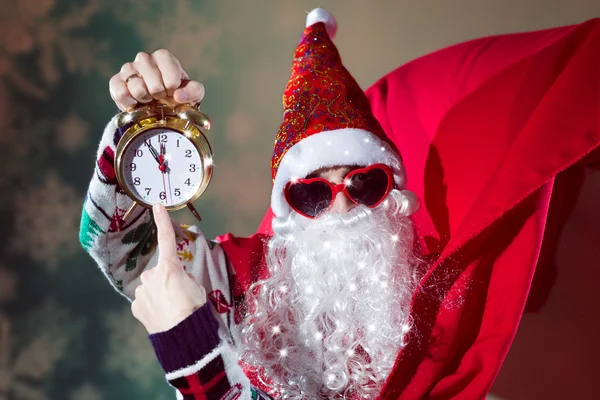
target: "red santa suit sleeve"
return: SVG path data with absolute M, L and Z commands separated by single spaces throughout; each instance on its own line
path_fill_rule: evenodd
M 412 301 L 413 328 L 407 345 L 401 352 L 381 395 L 381 399 L 480 399 L 487 394 L 501 366 L 516 332 L 535 271 L 544 237 L 549 204 L 554 192 L 554 178 L 600 145 L 600 19 L 594 19 L 581 24 L 541 31 L 487 37 L 446 48 L 413 61 L 388 74 L 367 91 L 375 115 L 402 155 L 408 178 L 408 188 L 419 196 L 423 205 L 414 218 L 424 252 L 430 256 L 431 263 Z M 271 233 L 272 213 L 268 212 L 258 232 Z

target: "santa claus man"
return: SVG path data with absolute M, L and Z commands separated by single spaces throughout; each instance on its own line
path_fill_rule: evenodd
M 332 40 L 336 29 L 335 19 L 326 10 L 316 9 L 307 16 L 307 27 L 296 50 L 291 75 L 283 96 L 284 114 L 272 157 L 274 236 L 257 240 L 264 249 L 245 268 L 231 264 L 222 244 L 204 241 L 198 228 L 172 227 L 166 209 L 156 205 L 154 215 L 158 236 L 158 252 L 154 252 L 154 233 L 150 211 L 144 211 L 127 221 L 119 220 L 130 202 L 115 182 L 111 156 L 121 134 L 112 121 L 107 127 L 101 143 L 97 168 L 84 209 L 81 237 L 83 243 L 114 285 L 132 300 L 133 315 L 145 325 L 169 381 L 185 396 L 196 398 L 250 398 L 251 384 L 237 364 L 238 355 L 247 375 L 264 390 L 282 398 L 374 398 L 379 393 L 410 330 L 409 305 L 420 273 L 414 250 L 414 232 L 409 216 L 419 208 L 416 196 L 404 189 L 405 173 L 398 150 L 387 139 L 371 111 L 366 96 L 342 64 Z M 197 103 L 204 97 L 203 85 L 189 79 L 178 60 L 165 49 L 151 54 L 141 53 L 110 80 L 111 95 L 120 109 L 130 109 L 138 104 L 168 98 L 180 103 Z M 184 263 L 180 256 L 185 251 L 193 253 Z M 240 275 L 256 273 L 250 281 Z M 205 304 L 207 291 L 212 302 Z
M 541 267 L 548 220 L 557 176 L 600 147 L 600 131 L 597 117 L 600 23 L 596 20 L 565 28 L 479 39 L 442 50 L 405 65 L 380 80 L 369 93 L 369 101 L 343 66 L 331 38 L 337 29 L 332 15 L 318 9 L 308 15 L 307 27 L 296 50 L 291 77 L 284 94 L 284 116 L 272 158 L 273 186 L 271 206 L 275 219 L 266 218 L 260 233 L 244 239 L 228 235 L 207 242 L 198 228 L 173 225 L 163 207 L 140 211 L 123 221 L 132 200 L 118 187 L 113 166 L 115 147 L 122 135 L 114 120 L 108 124 L 101 141 L 96 168 L 83 211 L 80 240 L 116 289 L 132 300 L 133 313 L 148 330 L 160 362 L 181 399 L 267 398 L 266 392 L 277 398 L 374 398 L 382 390 L 383 399 L 452 398 L 476 399 L 486 397 L 518 327 L 535 269 Z M 179 103 L 196 103 L 204 97 L 203 85 L 189 78 L 173 55 L 163 49 L 151 54 L 141 53 L 110 80 L 111 95 L 121 110 L 157 99 L 169 99 Z M 405 164 L 411 173 L 411 187 L 426 203 L 419 214 L 417 197 L 405 189 Z M 412 242 L 418 242 L 421 256 L 430 262 L 419 262 Z M 421 231 L 418 237 L 413 234 L 412 223 Z M 385 128 L 385 136 L 371 109 Z

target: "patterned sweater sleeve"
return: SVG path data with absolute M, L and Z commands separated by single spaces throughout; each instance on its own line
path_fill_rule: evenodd
M 177 398 L 186 400 L 253 399 L 272 399 L 268 395 L 252 386 L 237 361 L 237 355 L 229 346 L 227 342 L 219 338 L 218 331 L 219 325 L 208 302 L 179 324 L 167 331 L 151 335 L 149 337 L 158 359 L 166 374 L 167 381 L 177 390 Z
M 144 270 L 156 266 L 158 254 L 157 247 L 156 230 L 151 211 L 141 207 L 124 221 L 123 215 L 133 202 L 119 186 L 116 179 L 114 167 L 114 159 L 116 146 L 124 130 L 118 129 L 114 118 L 106 127 L 102 136 L 92 179 L 90 183 L 83 208 L 80 229 L 80 241 L 83 247 L 92 257 L 113 286 L 131 301 L 140 282 L 139 277 Z M 180 226 L 174 223 L 178 254 L 187 272 L 193 275 L 205 288 L 211 303 L 216 309 L 223 337 L 231 337 L 230 328 L 232 324 L 232 303 L 229 279 L 229 264 L 222 248 L 218 243 L 206 240 L 200 230 L 196 227 Z

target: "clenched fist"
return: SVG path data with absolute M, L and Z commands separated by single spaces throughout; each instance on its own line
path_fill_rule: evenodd
M 110 79 L 109 86 L 111 96 L 120 110 L 124 111 L 131 109 L 140 103 L 148 103 L 154 100 L 161 100 L 171 105 L 200 102 L 204 96 L 204 86 L 199 82 L 190 80 L 188 75 L 183 69 L 178 59 L 166 49 L 160 49 L 151 54 L 143 52 L 138 53 L 134 61 L 124 64 L 119 72 Z
M 157 204 L 153 209 L 155 222 L 157 226 L 159 259 L 156 268 L 144 271 L 141 276 L 141 285 L 135 290 L 135 299 L 131 306 L 134 317 L 142 323 L 150 334 L 166 331 L 172 328 L 189 316 L 198 308 L 206 303 L 206 293 L 204 288 L 197 282 L 195 278 L 186 272 L 176 252 L 175 234 L 167 211 L 163 205 Z

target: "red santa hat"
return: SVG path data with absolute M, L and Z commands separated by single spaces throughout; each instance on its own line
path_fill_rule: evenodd
M 285 217 L 292 211 L 284 197 L 283 191 L 286 183 L 294 179 L 302 178 L 321 168 L 348 165 L 366 166 L 377 163 L 382 163 L 392 167 L 396 188 L 401 189 L 405 183 L 405 174 L 400 155 L 395 147 L 386 137 L 380 125 L 373 115 L 366 95 L 343 65 L 337 49 L 332 41 L 337 29 L 335 18 L 327 10 L 316 8 L 308 14 L 305 29 L 295 52 L 291 76 L 283 95 L 284 114 L 281 126 L 275 141 L 274 151 L 271 164 L 273 183 L 271 206 L 276 217 Z M 419 206 L 414 197 L 410 196 L 409 214 Z

